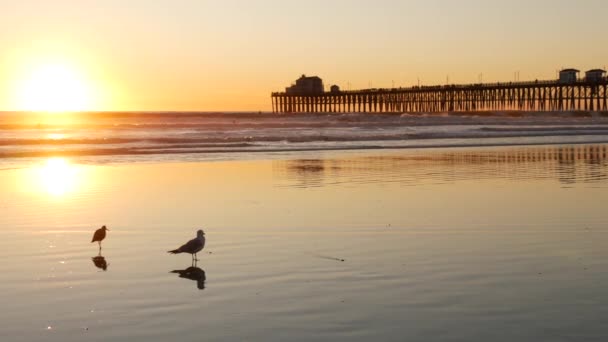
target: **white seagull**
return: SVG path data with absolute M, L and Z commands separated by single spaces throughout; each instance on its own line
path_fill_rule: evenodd
M 168 251 L 168 253 L 176 254 L 183 253 L 189 253 L 193 256 L 193 261 L 198 261 L 196 254 L 201 251 L 204 247 L 205 243 L 205 233 L 201 230 L 197 230 L 197 237 L 189 241 L 185 244 L 178 248 L 174 250 Z

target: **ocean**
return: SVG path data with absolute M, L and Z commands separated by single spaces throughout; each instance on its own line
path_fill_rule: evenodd
M 74 158 L 81 162 L 168 161 L 249 158 L 255 153 L 328 150 L 397 149 L 406 148 L 487 146 L 600 143 L 608 142 L 608 116 L 599 114 L 553 113 L 482 113 L 478 115 L 425 115 L 339 114 L 318 114 L 276 115 L 265 113 L 253 113 L 106 112 L 68 114 L 0 113 L 0 160 L 5 164 L 23 163 L 28 158 L 44 157 L 50 155 Z

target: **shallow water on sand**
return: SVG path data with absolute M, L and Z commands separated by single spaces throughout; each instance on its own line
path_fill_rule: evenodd
M 389 151 L 293 153 L 250 160 L 187 163 L 80 165 L 61 159 L 39 160 L 24 167 L 0 170 L 0 247 L 3 256 L 0 265 L 0 341 L 83 341 L 317 340 L 534 341 L 604 341 L 608 333 L 604 318 L 608 313 L 608 236 L 606 208 L 608 201 L 608 145 L 582 145 Z M 202 226 L 208 239 L 196 268 L 189 269 L 190 280 L 170 271 L 191 267 L 190 255 L 170 255 L 165 252 L 190 239 Z M 101 250 L 89 242 L 95 229 L 105 224 L 110 230 Z

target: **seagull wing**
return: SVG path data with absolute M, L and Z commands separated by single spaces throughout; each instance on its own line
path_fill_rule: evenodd
M 178 248 L 179 252 L 188 253 L 192 254 L 196 253 L 202 249 L 203 245 L 201 241 L 196 238 L 189 241 L 185 244 Z

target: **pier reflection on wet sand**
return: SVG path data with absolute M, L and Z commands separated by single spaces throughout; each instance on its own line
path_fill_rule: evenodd
M 553 178 L 564 184 L 581 183 L 593 183 L 607 178 L 608 152 L 608 145 L 587 145 L 571 146 L 550 146 L 461 149 L 426 149 L 406 151 L 398 154 L 391 152 L 367 156 L 342 157 L 338 158 L 281 160 L 274 162 L 274 172 L 281 180 L 277 186 L 314 187 L 350 183 L 366 183 L 370 182 L 389 183 L 397 182 L 403 185 L 415 185 L 423 180 L 439 183 L 477 179 L 540 179 Z

